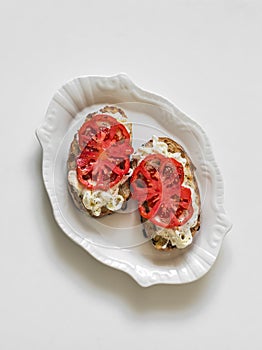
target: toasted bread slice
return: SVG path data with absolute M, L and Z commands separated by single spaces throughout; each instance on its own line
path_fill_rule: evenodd
M 76 206 L 80 210 L 85 212 L 91 216 L 98 218 L 107 215 L 111 214 L 115 211 L 110 210 L 106 205 L 102 206 L 99 215 L 95 214 L 92 210 L 86 208 L 83 201 L 83 192 L 84 188 L 78 181 L 76 175 L 76 161 L 81 152 L 79 146 L 78 138 L 78 134 L 76 133 L 70 147 L 68 161 L 67 160 L 68 178 L 68 185 L 69 191 Z M 120 108 L 116 106 L 105 106 L 98 111 L 88 114 L 85 120 L 85 122 L 92 119 L 92 117 L 98 114 L 108 114 L 117 119 L 126 126 L 128 130 L 130 135 L 130 139 L 132 139 L 132 126 L 130 123 L 126 123 L 127 121 L 127 117 L 124 111 Z M 116 193 L 124 198 L 124 201 L 122 207 L 124 207 L 126 201 L 130 197 L 129 180 L 129 176 L 125 175 L 119 183 L 115 185 L 113 189 Z
M 181 157 L 184 158 L 184 180 L 183 185 L 190 187 L 192 193 L 194 193 L 194 218 L 189 223 L 179 227 L 175 227 L 171 229 L 166 229 L 156 225 L 149 220 L 144 219 L 141 215 L 141 221 L 144 227 L 144 232 L 147 237 L 151 239 L 155 249 L 167 251 L 176 248 L 184 248 L 192 242 L 192 239 L 195 234 L 200 228 L 200 195 L 198 185 L 194 174 L 195 168 L 191 160 L 183 148 L 183 147 L 173 140 L 167 137 L 160 137 L 156 140 L 159 142 L 164 142 L 167 146 L 168 153 L 180 153 Z M 136 168 L 140 159 L 144 159 L 136 152 L 133 156 L 132 161 L 132 168 Z M 153 146 L 153 140 L 150 140 L 139 149 L 147 148 L 148 153 L 148 149 L 152 148 L 152 154 L 157 153 Z

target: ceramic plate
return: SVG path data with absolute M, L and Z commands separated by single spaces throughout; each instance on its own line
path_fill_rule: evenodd
M 153 93 L 143 90 L 137 86 L 123 73 L 112 77 L 90 76 L 79 77 L 65 84 L 54 96 L 47 111 L 45 120 L 42 125 L 37 131 L 37 136 L 43 148 L 43 178 L 52 206 L 55 218 L 59 226 L 71 239 L 82 247 L 98 260 L 105 264 L 128 273 L 142 286 L 148 286 L 161 283 L 172 284 L 180 284 L 194 281 L 201 277 L 210 269 L 218 255 L 224 236 L 231 226 L 223 207 L 223 183 L 221 175 L 216 163 L 207 137 L 199 125 L 188 117 L 167 100 Z M 200 190 L 202 205 L 201 227 L 190 246 L 182 250 L 175 249 L 170 252 L 163 252 L 155 250 L 150 241 L 144 237 L 136 206 L 132 200 L 128 202 L 128 209 L 100 219 L 91 218 L 80 212 L 74 205 L 67 188 L 67 174 L 66 165 L 70 143 L 89 112 L 95 111 L 107 104 L 119 105 L 125 111 L 133 125 L 133 145 L 135 149 L 154 135 L 161 136 L 168 136 L 179 142 L 187 151 L 196 167 L 196 175 Z

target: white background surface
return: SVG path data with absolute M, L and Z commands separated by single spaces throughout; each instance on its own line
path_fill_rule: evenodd
M 5 1 L 0 4 L 1 110 L 1 233 L 0 256 L 1 291 L 0 308 L 0 345 L 1 349 L 130 349 L 234 349 L 261 349 L 261 251 L 262 245 L 261 222 L 261 165 L 262 61 L 262 5 L 260 1 L 115 1 L 85 1 L 69 4 L 64 1 Z M 68 239 L 55 223 L 41 177 L 41 150 L 33 132 L 42 122 L 47 106 L 55 91 L 69 79 L 79 75 L 109 75 L 124 71 L 141 87 L 163 95 L 203 126 L 210 138 L 217 161 L 224 176 L 225 186 L 225 205 L 234 225 L 224 242 L 220 255 L 211 271 L 199 281 L 185 286 L 156 286 L 145 289 L 141 288 L 128 276 L 99 263 Z

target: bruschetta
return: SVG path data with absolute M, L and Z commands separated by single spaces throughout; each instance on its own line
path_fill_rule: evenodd
M 98 218 L 112 213 L 122 208 L 126 201 L 130 195 L 129 180 L 132 170 L 130 167 L 130 155 L 134 152 L 131 144 L 132 136 L 132 126 L 128 121 L 125 112 L 120 108 L 116 106 L 105 106 L 99 110 L 87 115 L 84 122 L 76 134 L 70 146 L 69 155 L 67 163 L 67 174 L 69 191 L 77 208 L 94 217 Z
M 139 214 L 143 223 L 145 233 L 152 242 L 155 248 L 166 251 L 175 248 L 181 249 L 186 247 L 191 244 L 195 234 L 200 228 L 200 195 L 198 186 L 194 172 L 195 168 L 191 160 L 182 146 L 170 138 L 153 136 L 148 142 L 140 147 L 132 156 L 132 162 L 133 173 L 130 181 L 132 196 L 138 203 Z

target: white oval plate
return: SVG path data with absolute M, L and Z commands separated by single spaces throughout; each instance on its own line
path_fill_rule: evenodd
M 225 234 L 230 230 L 231 226 L 223 207 L 223 181 L 219 170 L 215 162 L 209 142 L 205 134 L 199 125 L 176 108 L 167 100 L 160 96 L 144 90 L 135 85 L 125 74 L 110 77 L 92 76 L 78 77 L 65 84 L 55 95 L 49 105 L 44 123 L 36 132 L 43 149 L 43 179 L 52 205 L 55 218 L 58 224 L 71 239 L 82 247 L 98 260 L 112 267 L 124 271 L 130 275 L 142 286 L 148 286 L 161 283 L 172 284 L 180 284 L 194 281 L 201 277 L 210 269 L 218 255 Z M 75 208 L 67 189 L 67 180 L 66 163 L 70 144 L 75 133 L 79 128 L 87 113 L 97 110 L 107 104 L 115 104 L 124 109 L 129 119 L 133 123 L 134 149 L 152 137 L 152 133 L 158 136 L 168 136 L 182 144 L 190 156 L 196 168 L 196 175 L 199 185 L 202 203 L 201 227 L 190 246 L 182 250 L 175 249 L 169 253 L 157 251 L 149 240 L 144 237 L 142 227 L 134 203 L 130 201 L 126 210 L 101 219 L 90 218 L 85 215 Z

